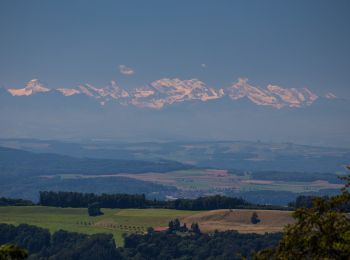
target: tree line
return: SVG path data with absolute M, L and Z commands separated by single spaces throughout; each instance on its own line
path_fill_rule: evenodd
M 48 191 L 43 191 L 39 193 L 39 205 L 46 206 L 62 207 L 83 208 L 88 206 L 94 203 L 99 203 L 99 206 L 103 208 L 142 208 L 146 207 L 146 203 L 147 201 L 144 194 L 102 194 L 100 195 L 92 193 L 68 192 L 58 191 L 60 192 Z
M 204 210 L 225 209 L 229 208 L 234 209 L 240 208 L 245 209 L 264 209 L 287 210 L 292 210 L 298 208 L 310 208 L 312 205 L 312 201 L 315 196 L 300 196 L 294 201 L 289 203 L 288 207 L 269 205 L 264 205 L 251 203 L 239 197 L 231 197 L 218 195 L 201 197 L 194 199 L 184 199 L 182 198 L 170 201 L 158 200 L 148 200 L 144 194 L 126 194 L 122 193 L 110 194 L 100 194 L 76 192 L 54 191 L 41 191 L 39 194 L 39 200 L 38 205 L 47 206 L 60 207 L 87 208 L 92 205 L 98 205 L 99 208 L 164 208 L 182 210 Z M 33 201 L 28 200 L 0 197 L 0 206 L 31 206 L 36 205 Z M 347 211 L 350 211 L 350 204 L 346 205 Z
M 39 205 L 45 206 L 64 207 L 71 207 L 75 208 L 80 207 L 88 207 L 91 205 L 98 203 L 99 207 L 104 208 L 164 208 L 182 210 L 208 210 L 232 208 L 269 208 L 262 205 L 256 205 L 248 202 L 241 198 L 229 197 L 218 195 L 213 196 L 201 197 L 194 199 L 178 199 L 170 201 L 150 200 L 146 199 L 145 194 L 102 194 L 100 195 L 92 193 L 68 192 L 42 191 L 40 194 Z
M 18 199 L 10 198 L 0 197 L 0 206 L 30 206 L 35 205 L 32 201 L 28 200 Z

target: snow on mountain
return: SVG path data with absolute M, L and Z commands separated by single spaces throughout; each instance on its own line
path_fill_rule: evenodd
M 167 78 L 163 78 L 152 82 L 149 86 L 137 89 L 133 94 L 132 104 L 136 106 L 143 107 L 156 108 L 160 109 L 165 105 L 169 105 L 174 103 L 179 102 L 194 100 L 206 101 L 221 98 L 224 94 L 223 89 L 216 90 L 216 89 L 207 87 L 205 83 L 197 79 L 183 80 L 177 78 L 171 79 Z
M 285 107 L 298 108 L 312 104 L 320 97 L 306 88 L 299 89 L 293 88 L 286 88 L 276 85 L 269 84 L 266 88 L 263 88 L 251 85 L 246 78 L 240 78 L 228 88 L 216 88 L 207 86 L 204 82 L 197 79 L 182 80 L 178 78 L 163 78 L 154 81 L 147 85 L 135 88 L 129 91 L 125 90 L 114 81 L 111 81 L 110 84 L 104 87 L 97 87 L 90 84 L 81 85 L 75 88 L 59 88 L 53 89 L 66 97 L 77 95 L 84 95 L 88 97 L 96 99 L 102 106 L 109 102 L 115 102 L 125 105 L 130 105 L 142 108 L 160 109 L 167 105 L 189 101 L 197 101 L 206 102 L 212 100 L 219 99 L 227 96 L 233 101 L 245 98 L 257 105 L 270 106 L 279 109 Z M 13 96 L 30 96 L 36 93 L 43 93 L 51 91 L 35 78 L 26 84 L 25 88 L 17 89 L 12 88 L 6 90 Z M 332 93 L 327 93 L 324 97 L 328 99 L 336 99 L 337 97 Z
M 98 88 L 90 84 L 81 85 L 77 88 L 61 88 L 55 89 L 60 92 L 65 96 L 70 96 L 78 94 L 83 94 L 87 96 L 96 98 L 97 99 L 102 99 L 104 100 L 100 102 L 105 102 L 110 100 L 111 99 L 116 99 L 125 98 L 129 97 L 129 93 L 120 87 L 115 81 L 111 81 L 109 85 L 105 87 L 101 88 Z
M 202 101 L 205 101 L 222 97 L 223 93 L 222 89 L 218 90 L 212 88 L 208 88 L 205 83 L 199 80 L 195 79 L 186 80 L 176 79 L 178 78 L 172 79 L 165 78 L 152 82 L 151 84 L 158 92 L 164 94 L 169 98 L 167 99 L 170 104 L 174 102 L 179 102 L 187 100 L 191 100 L 198 99 Z
M 73 88 L 72 89 L 66 88 L 59 88 L 56 90 L 60 92 L 65 96 L 70 96 L 78 94 L 82 93 L 78 90 Z
M 32 79 L 26 84 L 25 88 L 17 89 L 8 89 L 8 92 L 13 96 L 29 96 L 35 93 L 45 92 L 49 92 L 50 90 L 50 89 L 45 87 L 42 83 L 40 83 L 38 79 Z
M 110 85 L 102 88 L 93 87 L 95 86 L 89 84 L 85 84 L 85 86 L 81 86 L 79 87 L 84 88 L 88 91 L 83 93 L 85 93 L 90 96 L 93 96 L 98 98 L 102 97 L 103 98 L 109 98 L 107 97 L 114 99 L 125 98 L 129 96 L 128 92 L 123 89 L 119 86 L 117 84 L 115 81 L 111 81 Z
M 257 87 L 255 87 L 249 84 L 247 79 L 240 78 L 240 79 L 229 88 L 227 89 L 231 98 L 231 99 L 236 100 L 246 97 L 256 104 L 259 105 L 269 105 L 277 108 L 281 108 L 283 105 L 279 102 L 278 102 L 277 98 L 268 91 Z
M 261 88 L 252 86 L 248 83 L 248 79 L 241 78 L 230 87 L 227 90 L 231 99 L 236 100 L 246 97 L 257 105 L 272 106 L 279 109 L 286 106 L 289 107 L 300 107 L 306 105 L 310 105 L 318 99 L 318 96 L 306 88 L 299 90 L 294 88 L 290 88 L 290 89 L 275 85 L 268 85 L 266 89 Z

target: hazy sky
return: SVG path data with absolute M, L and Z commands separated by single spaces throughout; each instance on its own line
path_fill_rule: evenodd
M 216 87 L 227 86 L 239 77 L 248 77 L 253 84 L 263 86 L 270 83 L 288 87 L 307 87 L 321 94 L 330 91 L 340 96 L 350 97 L 349 79 L 350 65 L 350 1 L 322 1 L 318 0 L 310 1 L 233 1 L 179 0 L 175 1 L 159 0 L 122 1 L 72 0 L 29 0 L 25 1 L 9 0 L 0 0 L 0 86 L 13 87 L 22 87 L 24 83 L 33 78 L 39 78 L 51 87 L 74 87 L 79 84 L 88 82 L 102 87 L 114 78 L 125 88 L 130 88 L 144 84 L 163 77 L 198 78 Z

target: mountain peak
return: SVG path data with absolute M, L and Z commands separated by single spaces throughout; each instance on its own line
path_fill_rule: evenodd
M 228 88 L 229 95 L 231 99 L 236 100 L 246 97 L 257 105 L 272 106 L 279 109 L 286 106 L 289 107 L 300 107 L 304 105 L 310 105 L 319 98 L 318 96 L 306 88 L 301 89 L 291 88 L 284 88 L 280 86 L 276 85 L 269 84 L 265 89 L 258 87 L 253 86 L 248 83 L 248 79 L 244 78 L 239 78 L 238 81 Z
M 46 87 L 37 79 L 33 79 L 26 83 L 25 88 L 19 89 L 8 89 L 8 92 L 13 96 L 29 96 L 35 93 L 46 92 L 50 91 L 50 89 Z
M 224 94 L 223 89 L 216 89 L 209 87 L 207 87 L 205 83 L 197 79 L 182 80 L 177 78 L 169 79 L 171 78 L 163 78 L 152 82 L 149 86 L 136 89 L 132 102 L 134 105 L 142 107 L 161 108 L 165 105 L 180 102 L 195 100 L 206 101 L 221 98 Z

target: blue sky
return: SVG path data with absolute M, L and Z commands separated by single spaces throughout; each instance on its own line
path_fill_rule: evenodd
M 320 94 L 331 91 L 340 96 L 350 97 L 350 90 L 348 80 L 350 69 L 350 1 L 229 1 L 185 0 L 171 1 L 163 0 L 135 1 L 59 0 L 31 1 L 3 0 L 0 3 L 0 86 L 11 87 L 22 87 L 24 83 L 33 78 L 38 78 L 52 87 L 73 87 L 86 82 L 102 86 L 115 78 L 124 88 L 133 88 L 163 77 L 198 78 L 216 87 L 228 86 L 239 77 L 247 77 L 255 85 L 265 86 L 270 83 L 288 87 L 307 87 Z M 117 67 L 122 64 L 134 69 L 134 75 L 122 75 Z

